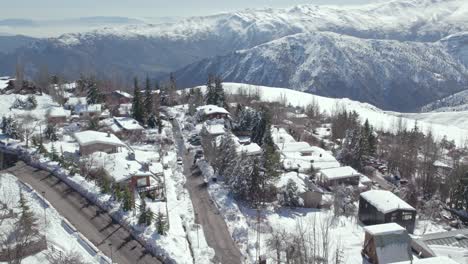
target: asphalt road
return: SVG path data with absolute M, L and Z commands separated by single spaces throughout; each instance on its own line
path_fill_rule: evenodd
M 28 183 L 39 193 L 45 190 L 45 197 L 55 208 L 58 212 L 76 227 L 79 232 L 80 232 L 106 255 L 112 258 L 114 263 L 125 264 L 154 264 L 161 263 L 158 259 L 152 256 L 138 241 L 134 240 L 130 233 L 125 228 L 113 221 L 111 217 L 105 212 L 100 209 L 60 180 L 48 172 L 36 169 L 27 165 L 22 162 L 18 162 L 16 166 L 6 170 L 24 182 Z M 112 252 L 109 248 L 112 247 Z
M 223 218 L 218 209 L 212 200 L 204 184 L 203 177 L 193 175 L 191 169 L 193 162 L 192 156 L 186 152 L 183 138 L 180 134 L 179 126 L 177 121 L 174 121 L 173 124 L 176 143 L 178 148 L 179 154 L 183 158 L 184 168 L 184 173 L 186 177 L 186 183 L 185 187 L 188 189 L 195 212 L 196 219 L 196 223 L 201 224 L 208 244 L 211 247 L 215 250 L 215 263 L 230 264 L 237 264 L 241 263 L 242 255 L 239 249 L 235 244 L 228 230 L 228 228 Z

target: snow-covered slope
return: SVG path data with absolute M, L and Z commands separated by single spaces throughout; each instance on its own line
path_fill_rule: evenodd
M 412 114 L 384 111 L 370 104 L 351 100 L 346 98 L 340 99 L 329 98 L 283 88 L 278 88 L 235 83 L 223 83 L 224 88 L 232 93 L 236 93 L 241 89 L 249 90 L 253 92 L 259 92 L 261 96 L 261 100 L 268 101 L 281 101 L 283 97 L 287 98 L 288 102 L 295 106 L 305 106 L 314 100 L 320 105 L 320 109 L 329 113 L 338 107 L 344 107 L 348 110 L 358 112 L 362 120 L 368 119 L 371 124 L 376 128 L 391 131 L 396 128 L 400 118 L 408 127 L 412 127 L 415 121 L 419 119 L 418 124 L 423 132 L 431 130 L 435 136 L 440 139 L 445 135 L 449 140 L 453 139 L 458 144 L 464 144 L 468 137 L 468 112 L 454 113 L 448 113 L 438 116 L 437 115 L 431 116 L 423 114 Z M 204 85 L 200 87 L 204 90 Z
M 468 111 L 468 90 L 466 90 L 456 93 L 445 98 L 441 99 L 429 104 L 422 107 L 421 110 L 423 112 L 449 112 L 464 111 Z
M 357 38 L 329 32 L 317 32 L 292 35 L 250 49 L 233 52 L 228 55 L 206 59 L 188 66 L 176 73 L 179 84 L 187 87 L 205 83 L 206 76 L 211 73 L 221 75 L 224 80 L 228 81 L 289 88 L 332 97 L 346 97 L 371 103 L 383 108 L 401 111 L 415 110 L 419 107 L 447 95 L 455 93 L 468 87 L 468 70 L 444 50 L 443 45 L 436 43 L 402 42 L 391 40 L 374 40 Z

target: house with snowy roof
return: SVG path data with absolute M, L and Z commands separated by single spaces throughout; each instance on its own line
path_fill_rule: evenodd
M 52 107 L 47 111 L 46 116 L 48 122 L 56 125 L 65 123 L 70 116 L 71 116 L 71 112 L 70 110 L 66 110 L 62 107 Z
M 100 117 L 102 110 L 102 105 L 100 104 L 89 104 L 91 105 L 85 104 L 78 104 L 80 105 L 76 105 L 74 109 L 74 113 L 78 115 L 82 118 L 99 117 Z
M 214 138 L 218 136 L 224 135 L 226 132 L 225 126 L 222 124 L 212 124 L 205 122 L 203 125 L 201 132 L 201 134 L 206 135 L 210 137 Z
M 116 91 L 112 91 L 110 95 L 110 101 L 111 99 L 112 103 L 119 104 L 127 104 L 132 102 L 133 98 L 134 97 L 130 94 L 124 91 L 120 90 L 114 90 Z
M 356 186 L 359 185 L 359 181 L 361 176 L 361 174 L 348 165 L 343 167 L 332 168 L 324 169 L 320 170 L 318 181 L 322 186 L 326 187 L 330 187 L 344 184 L 345 185 L 352 185 Z
M 413 239 L 412 247 L 414 252 L 418 253 L 418 256 L 430 258 L 431 257 L 448 257 L 455 260 L 459 263 L 468 263 L 468 229 L 464 228 L 462 229 L 456 229 L 449 231 L 434 233 L 423 234 L 423 235 L 417 238 Z
M 120 129 L 119 135 L 127 137 L 131 135 L 135 135 L 137 136 L 141 135 L 145 128 L 141 126 L 138 121 L 132 118 L 128 117 L 114 117 L 114 121 Z
M 359 208 L 358 213 L 359 220 L 366 225 L 371 225 L 387 223 L 396 223 L 406 228 L 409 233 L 413 233 L 415 228 L 416 214 L 416 209 L 394 194 L 392 192 L 384 190 L 370 190 L 360 194 Z
M 207 120 L 220 119 L 228 119 L 230 115 L 230 113 L 225 109 L 216 105 L 206 105 L 198 107 L 197 108 L 197 114 L 198 120 L 202 122 Z
M 79 105 L 81 105 L 81 107 L 85 105 L 87 105 L 87 101 L 86 97 L 70 97 L 65 103 L 64 105 L 65 109 L 70 110 L 73 112 L 74 112 L 76 107 Z
M 293 152 L 298 153 L 302 156 L 311 156 L 315 149 L 311 147 L 309 143 L 305 142 L 289 142 L 287 143 L 283 143 L 277 144 L 277 146 L 280 151 L 281 152 L 285 154 Z
M 388 224 L 383 224 L 368 226 L 364 227 L 365 235 L 363 248 L 361 253 L 367 262 L 374 264 L 386 264 L 394 262 L 407 261 L 411 261 L 412 257 L 411 244 L 411 238 L 406 229 L 395 223 L 386 223 Z
M 96 165 L 95 167 L 100 173 L 99 177 L 104 177 L 111 182 L 119 185 L 122 187 L 128 186 L 132 192 L 147 192 L 156 191 L 156 194 L 161 194 L 162 183 L 162 179 L 156 177 L 163 169 L 162 164 L 158 163 L 151 164 L 137 161 L 133 152 L 122 152 L 109 154 L 101 152 L 95 152 L 90 156 Z
M 106 133 L 95 131 L 89 130 L 75 133 L 74 136 L 77 141 L 79 145 L 79 151 L 81 156 L 89 155 L 95 152 L 115 153 L 118 152 L 119 148 L 123 147 L 127 147 L 119 138 L 114 135 L 110 133 Z

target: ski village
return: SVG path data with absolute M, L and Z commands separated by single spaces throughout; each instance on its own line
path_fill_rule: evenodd
M 209 76 L 205 86 L 181 90 L 174 75 L 166 82 L 134 78 L 133 85 L 125 86 L 88 76 L 73 81 L 46 74 L 37 80 L 26 80 L 19 70 L 15 78 L 5 77 L 0 78 L 0 109 L 1 123 L 0 146 L 0 263 L 263 263 L 327 263 L 331 264 L 444 263 L 468 263 L 468 213 L 468 162 L 467 133 L 445 126 L 433 125 L 382 111 L 369 105 L 345 99 L 332 99 L 283 89 L 222 82 L 218 76 Z

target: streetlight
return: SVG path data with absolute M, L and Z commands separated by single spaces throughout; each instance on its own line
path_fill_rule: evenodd
M 108 243 L 110 249 L 110 253 L 111 263 L 113 263 L 112 247 L 112 243 Z
M 45 191 L 42 191 L 41 193 L 44 200 L 44 236 L 46 239 L 47 229 L 47 224 L 46 209 L 47 205 L 45 201 L 46 197 L 45 199 Z

